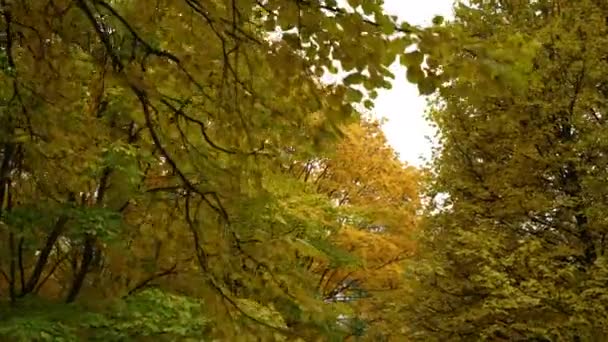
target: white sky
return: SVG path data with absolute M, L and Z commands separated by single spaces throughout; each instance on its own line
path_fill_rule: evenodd
M 380 91 L 375 103 L 374 113 L 377 117 L 389 119 L 384 127 L 384 131 L 390 143 L 400 155 L 401 159 L 413 165 L 419 166 L 423 164 L 421 157 L 426 159 L 430 158 L 432 145 L 428 138 L 434 136 L 434 131 L 424 118 L 426 105 L 425 97 L 419 96 L 417 87 L 406 80 L 404 68 L 397 64 L 390 67 L 395 75 L 392 89 Z M 398 16 L 400 20 L 406 21 L 414 25 L 430 25 L 432 18 L 436 15 L 442 15 L 447 18 L 451 18 L 453 0 L 385 0 L 385 9 L 387 13 Z

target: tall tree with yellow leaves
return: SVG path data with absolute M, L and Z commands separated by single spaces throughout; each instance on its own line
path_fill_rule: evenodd
M 425 238 L 419 247 L 422 257 L 412 265 L 413 292 L 406 298 L 410 303 L 407 318 L 411 339 L 463 341 L 481 340 L 508 341 L 602 341 L 608 336 L 606 277 L 608 273 L 606 254 L 607 143 L 606 114 L 608 101 L 606 45 L 608 8 L 604 1 L 587 0 L 493 1 L 478 0 L 459 5 L 455 22 L 435 29 L 436 34 L 450 34 L 455 44 L 436 57 L 446 78 L 430 116 L 439 125 L 441 150 L 435 161 L 432 191 L 445 199 L 429 212 L 424 228 Z
M 364 336 L 370 340 L 398 339 L 403 336 L 401 330 L 394 327 L 400 325 L 399 307 L 405 284 L 404 261 L 412 256 L 414 249 L 413 235 L 417 225 L 417 212 L 420 208 L 419 187 L 421 171 L 402 163 L 387 141 L 382 131 L 380 122 L 365 119 L 360 122 L 349 125 L 344 130 L 344 137 L 333 152 L 324 158 L 312 160 L 302 166 L 302 177 L 315 186 L 316 190 L 328 196 L 340 211 L 340 228 L 330 235 L 330 240 L 344 253 L 339 261 L 319 259 L 309 265 L 319 276 L 317 288 L 327 303 L 345 303 L 350 309 L 349 314 L 343 317 L 342 324 L 349 327 L 351 336 Z

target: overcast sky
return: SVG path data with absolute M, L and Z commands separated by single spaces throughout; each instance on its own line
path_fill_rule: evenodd
M 421 157 L 430 158 L 432 144 L 428 141 L 427 136 L 433 136 L 434 132 L 424 118 L 426 103 L 425 97 L 419 96 L 416 86 L 407 82 L 405 78 L 405 69 L 395 64 L 392 69 L 396 77 L 391 90 L 380 91 L 375 103 L 375 108 L 374 112 L 376 116 L 389 119 L 383 128 L 390 143 L 400 155 L 402 160 L 414 165 L 421 165 Z M 387 13 L 396 15 L 401 19 L 415 25 L 429 25 L 434 15 L 442 15 L 448 18 L 452 16 L 452 8 L 453 0 L 385 0 L 385 9 Z

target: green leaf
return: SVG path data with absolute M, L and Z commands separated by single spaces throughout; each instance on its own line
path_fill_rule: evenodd
M 401 64 L 407 67 L 419 67 L 422 63 L 424 59 L 424 54 L 418 50 L 412 52 L 406 53 L 401 56 Z
M 350 88 L 349 88 L 346 93 L 346 100 L 350 103 L 357 103 L 361 101 L 363 97 L 363 96 L 362 92 L 356 89 Z
M 345 77 L 343 81 L 345 85 L 350 86 L 348 85 L 358 84 L 362 83 L 365 78 L 361 73 L 357 72 L 353 73 L 352 73 Z
M 417 83 L 418 90 L 421 95 L 429 95 L 433 93 L 436 89 L 436 87 L 432 78 L 428 77 L 426 77 Z
M 416 83 L 420 82 L 425 78 L 425 74 L 424 73 L 420 67 L 412 66 L 407 68 L 406 77 L 409 82 Z
M 433 25 L 439 26 L 439 25 L 443 24 L 444 20 L 444 17 L 442 16 L 434 16 L 432 20 Z

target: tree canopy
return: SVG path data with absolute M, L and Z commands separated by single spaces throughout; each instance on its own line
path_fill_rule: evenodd
M 118 340 L 147 338 L 174 340 L 183 338 L 235 340 L 335 339 L 362 333 L 337 318 L 354 315 L 351 306 L 327 301 L 358 281 L 372 284 L 383 263 L 396 262 L 410 248 L 393 237 L 414 227 L 411 211 L 398 212 L 417 205 L 416 175 L 395 160 L 377 126 L 364 123 L 355 107 L 371 105 L 362 91 L 391 86 L 389 67 L 421 31 L 383 13 L 382 1 L 348 1 L 348 6 L 331 1 L 227 1 L 169 0 L 153 1 L 86 0 L 10 1 L 1 2 L 0 105 L 0 294 L 3 300 L 0 336 L 13 340 Z M 384 152 L 365 162 L 383 178 L 374 181 L 372 173 L 359 185 L 356 174 L 344 174 L 361 151 L 360 138 L 367 139 Z M 316 160 L 329 171 L 312 182 L 295 170 Z M 348 72 L 344 81 L 330 86 L 319 81 L 324 72 Z M 374 235 L 395 254 L 379 255 L 363 238 Z M 387 238 L 365 230 L 373 223 L 391 228 Z M 338 193 L 352 196 L 352 205 L 338 206 L 333 203 Z M 408 221 L 398 222 L 398 215 L 407 215 Z M 380 213 L 394 213 L 384 219 Z
M 459 42 L 460 47 L 440 61 L 450 79 L 440 90 L 429 115 L 440 130 L 441 148 L 433 165 L 432 193 L 441 194 L 444 200 L 428 212 L 419 259 L 410 267 L 417 280 L 411 293 L 408 318 L 414 337 L 421 340 L 477 340 L 594 341 L 606 337 L 605 238 L 606 155 L 605 150 L 605 39 L 607 8 L 602 1 L 473 1 L 458 8 L 456 19 L 443 29 L 452 33 L 452 46 Z M 490 63 L 487 56 L 511 62 L 506 66 Z
M 608 336 L 606 233 L 607 164 L 606 95 L 608 5 L 598 0 L 471 0 L 454 2 L 454 19 L 434 18 L 430 27 L 415 27 L 385 13 L 382 0 L 137 0 L 0 0 L 0 339 L 14 341 L 182 341 L 477 341 L 597 341 Z M 384 123 L 369 115 L 380 88 L 391 88 L 391 64 L 402 63 L 409 82 L 416 84 L 421 95 L 429 95 L 428 120 L 437 126 L 439 143 L 431 162 L 420 169 L 402 162 L 381 131 Z M 338 76 L 334 83 L 324 81 L 327 75 Z

